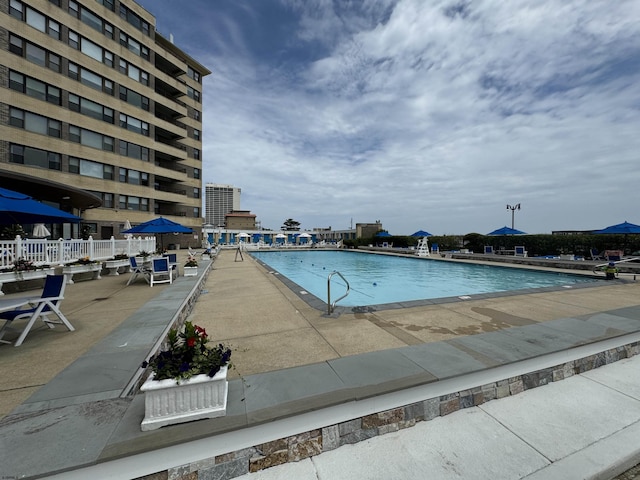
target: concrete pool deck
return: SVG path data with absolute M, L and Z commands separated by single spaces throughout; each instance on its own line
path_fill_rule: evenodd
M 140 364 L 166 327 L 165 309 L 172 310 L 193 290 L 197 280 L 181 277 L 177 283 L 150 288 L 143 283 L 124 288 L 128 275 L 70 285 L 62 308 L 76 328 L 76 332 L 38 330 L 29 335 L 22 347 L 0 346 L 4 370 L 13 374 L 3 375 L 0 430 L 2 475 L 30 478 L 60 473 L 60 478 L 100 478 L 100 472 L 120 472 L 112 478 L 132 478 L 164 471 L 170 479 L 198 471 L 213 478 L 228 478 L 277 461 L 255 446 L 277 441 L 284 435 L 309 434 L 305 447 L 318 454 L 318 445 L 329 441 L 310 432 L 330 428 L 381 411 L 455 393 L 537 372 L 573 362 L 575 371 L 589 370 L 585 364 L 603 364 L 636 352 L 640 325 L 640 284 L 633 282 L 603 282 L 598 286 L 439 303 L 421 306 L 327 316 L 325 311 L 314 308 L 251 258 L 236 263 L 234 251 L 222 251 L 212 266 L 189 319 L 206 328 L 212 338 L 234 345 L 227 417 L 140 432 L 144 396 L 124 394 Z M 99 371 L 107 372 L 96 380 Z

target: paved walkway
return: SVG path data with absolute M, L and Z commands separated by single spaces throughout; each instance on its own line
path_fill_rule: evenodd
M 255 446 L 320 428 L 325 447 L 329 447 L 328 435 L 352 419 L 473 388 L 499 382 L 573 362 L 573 370 L 581 371 L 585 358 L 604 364 L 636 349 L 640 327 L 639 284 L 604 281 L 601 286 L 437 304 L 422 307 L 345 314 L 330 317 L 305 302 L 250 258 L 236 263 L 233 251 L 223 252 L 215 262 L 190 318 L 217 338 L 235 346 L 227 417 L 139 432 L 143 411 L 143 395 L 126 395 L 130 380 L 139 372 L 138 365 L 166 329 L 166 323 L 196 284 L 196 279 L 181 277 L 177 283 L 149 288 L 144 282 L 124 288 L 128 275 L 70 285 L 62 308 L 78 331 L 40 329 L 32 333 L 21 347 L 0 346 L 0 356 L 6 371 L 22 373 L 0 377 L 0 411 L 7 415 L 0 422 L 0 474 L 30 477 L 67 470 L 59 478 L 98 478 L 108 469 L 111 478 L 133 478 L 165 470 L 171 478 L 180 478 L 179 473 L 198 470 L 215 478 L 232 478 L 227 469 L 258 464 L 240 455 L 231 462 L 217 461 L 226 454 L 246 450 L 253 459 L 261 456 Z M 449 419 L 449 415 L 415 425 L 428 427 Z M 488 408 L 501 401 L 480 404 L 461 413 Z M 32 444 L 48 445 L 33 456 Z M 559 382 L 530 392 L 542 391 L 565 382 Z M 503 400 L 516 401 L 522 394 Z

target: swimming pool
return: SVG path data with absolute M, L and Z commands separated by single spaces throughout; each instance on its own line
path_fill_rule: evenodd
M 327 278 L 331 272 L 338 271 L 347 279 L 351 288 L 351 293 L 337 304 L 341 306 L 357 306 L 376 305 L 448 297 L 461 297 L 481 294 L 547 287 L 558 287 L 599 281 L 593 278 L 569 274 L 496 266 L 447 262 L 434 260 L 382 255 L 350 251 L 256 251 L 251 253 L 254 257 L 323 301 L 327 300 Z M 345 293 L 344 281 L 337 275 L 333 275 L 331 285 L 332 301 Z

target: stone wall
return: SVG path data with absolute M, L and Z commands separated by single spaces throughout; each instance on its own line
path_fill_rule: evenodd
M 299 461 L 338 448 L 343 445 L 356 443 L 373 437 L 411 427 L 419 422 L 431 420 L 439 416 L 447 415 L 462 409 L 477 406 L 489 401 L 518 394 L 524 391 L 558 381 L 640 353 L 640 341 L 552 367 L 445 395 L 357 418 L 337 424 L 279 439 L 190 464 L 180 466 L 142 477 L 137 480 L 198 480 L 207 479 L 226 480 L 281 464 Z

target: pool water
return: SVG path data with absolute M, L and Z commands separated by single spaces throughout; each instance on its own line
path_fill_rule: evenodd
M 345 251 L 319 251 L 262 251 L 250 252 L 253 256 L 297 284 L 303 289 L 326 302 L 327 296 L 327 278 L 334 271 L 340 272 L 349 282 L 351 290 L 348 296 L 338 302 L 339 306 L 363 306 L 448 297 L 457 297 L 543 287 L 564 286 L 587 282 L 597 282 L 597 279 L 577 275 L 494 266 L 445 262 L 427 259 L 411 258 Z M 344 294 L 346 287 L 339 275 L 333 275 L 331 282 L 331 293 L 332 301 Z

